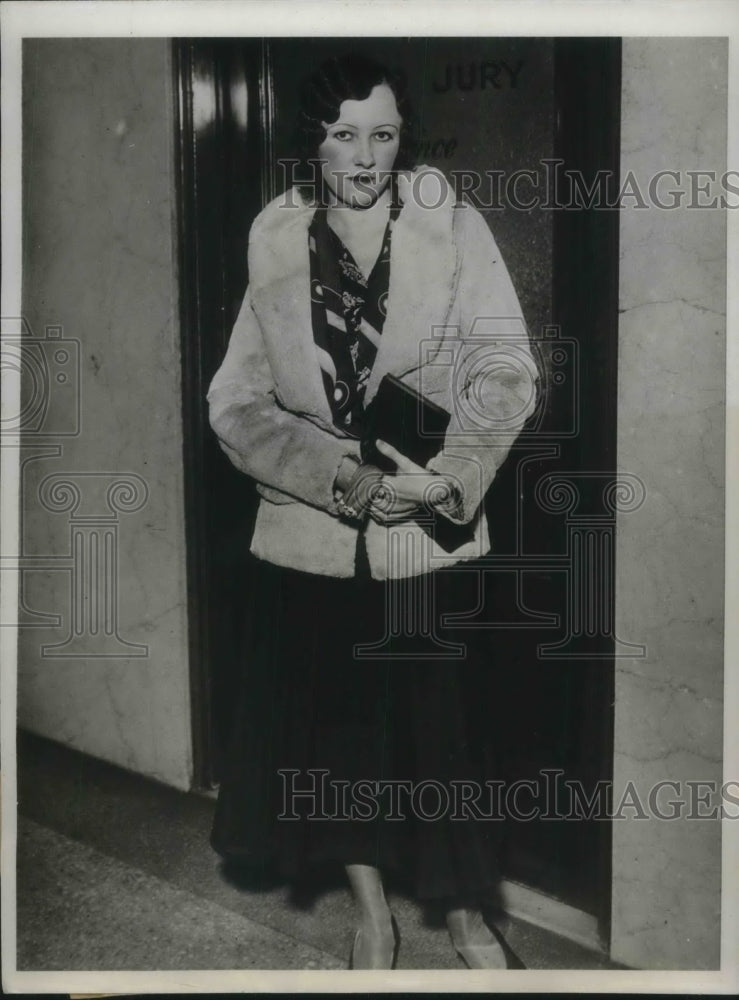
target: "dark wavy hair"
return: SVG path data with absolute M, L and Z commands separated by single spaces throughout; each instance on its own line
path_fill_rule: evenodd
M 402 122 L 399 135 L 399 148 L 393 169 L 400 170 L 411 169 L 415 164 L 412 139 L 413 113 L 407 90 L 406 76 L 401 69 L 391 69 L 373 58 L 357 52 L 351 52 L 329 58 L 301 86 L 301 103 L 294 133 L 294 147 L 298 162 L 293 176 L 299 186 L 313 185 L 316 179 L 313 162 L 318 158 L 318 149 L 327 134 L 322 122 L 330 124 L 338 120 L 341 104 L 346 100 L 365 100 L 376 85 L 386 83 L 393 93 Z

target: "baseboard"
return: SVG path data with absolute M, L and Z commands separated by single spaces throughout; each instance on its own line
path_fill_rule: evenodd
M 545 894 L 513 881 L 504 878 L 500 886 L 504 910 L 512 917 L 520 919 L 569 939 L 601 954 L 606 953 L 598 931 L 598 924 L 595 917 Z

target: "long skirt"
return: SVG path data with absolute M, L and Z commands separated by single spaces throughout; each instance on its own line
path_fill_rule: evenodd
M 493 667 L 474 642 L 478 632 L 445 626 L 442 615 L 473 610 L 478 593 L 474 566 L 450 567 L 403 581 L 375 581 L 362 566 L 356 578 L 339 579 L 293 571 L 258 561 L 254 599 L 249 611 L 249 647 L 210 839 L 216 852 L 263 875 L 268 871 L 288 879 L 300 878 L 316 866 L 362 864 L 397 872 L 419 900 L 490 901 L 499 881 L 496 853 L 497 824 L 468 805 L 487 779 L 494 778 L 488 738 L 492 708 L 480 697 L 483 675 Z

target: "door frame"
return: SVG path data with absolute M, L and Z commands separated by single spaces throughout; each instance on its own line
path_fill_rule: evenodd
M 598 448 L 589 443 L 596 421 L 581 420 L 578 435 L 594 468 L 615 483 L 618 469 L 617 436 L 619 281 L 619 209 L 594 206 L 587 209 L 555 211 L 553 249 L 553 322 L 582 344 L 595 341 L 596 349 L 582 354 L 581 378 L 584 385 L 594 380 L 601 387 L 601 412 L 607 432 L 598 427 Z M 558 120 L 555 141 L 555 157 L 563 159 L 562 170 L 578 170 L 588 179 L 605 170 L 606 205 L 616 205 L 620 181 L 622 39 L 602 37 L 594 39 L 564 38 L 555 40 L 555 96 Z M 602 677 L 591 671 L 589 675 L 595 712 L 601 724 L 590 734 L 598 747 L 599 775 L 612 788 L 614 755 L 615 645 L 612 641 L 611 660 L 602 662 Z M 597 869 L 599 883 L 597 920 L 600 943 L 607 951 L 611 936 L 612 822 L 599 822 Z M 615 621 L 615 560 L 611 560 L 607 582 L 611 605 L 610 622 Z
M 247 258 L 248 221 L 259 211 L 275 179 L 269 165 L 271 151 L 272 77 L 268 43 L 262 39 L 243 40 L 243 58 L 234 58 L 233 39 L 174 39 L 172 45 L 175 134 L 174 144 L 177 250 L 182 369 L 183 450 L 193 787 L 212 790 L 216 783 L 211 662 L 218 653 L 217 619 L 223 583 L 210 543 L 212 519 L 219 516 L 211 501 L 222 487 L 234 504 L 241 500 L 232 494 L 236 480 L 210 429 L 206 397 L 208 386 L 222 359 L 248 281 Z M 224 172 L 239 172 L 239 185 L 224 183 Z M 243 197 L 234 205 L 228 196 L 230 191 L 243 190 Z M 259 130 L 248 127 L 256 119 Z

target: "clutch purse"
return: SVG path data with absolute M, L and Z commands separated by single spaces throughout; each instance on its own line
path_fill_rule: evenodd
M 389 373 L 382 378 L 376 394 L 367 408 L 364 431 L 360 445 L 362 459 L 389 473 L 395 472 L 395 463 L 379 452 L 375 445 L 378 439 L 390 444 L 403 455 L 422 467 L 442 450 L 450 418 L 450 413 Z M 475 536 L 471 525 L 456 525 L 439 512 L 428 510 L 415 521 L 446 551 L 451 552 Z
M 362 459 L 389 473 L 395 470 L 394 463 L 378 451 L 375 445 L 377 439 L 387 442 L 408 458 L 422 467 L 442 449 L 450 419 L 450 413 L 413 389 L 391 374 L 386 374 L 381 381 L 376 394 L 366 411 L 365 430 L 361 444 Z

